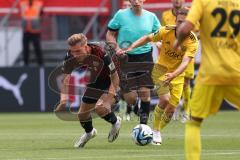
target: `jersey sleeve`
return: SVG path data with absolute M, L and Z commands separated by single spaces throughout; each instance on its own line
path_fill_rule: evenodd
M 115 72 L 116 70 L 116 68 L 114 63 L 112 59 L 112 55 L 113 55 L 117 54 L 114 52 L 116 52 L 114 48 L 110 45 L 105 44 L 107 45 L 105 47 L 104 51 L 105 49 L 105 54 L 103 58 L 104 64 L 107 68 L 108 67 L 109 70 L 111 74 Z
M 154 14 L 153 20 L 153 24 L 152 33 L 154 33 L 158 31 L 161 26 L 161 25 L 156 15 Z
M 185 48 L 185 54 L 183 55 L 194 58 L 195 54 L 197 50 L 198 45 L 198 41 L 196 36 L 195 34 L 191 32 L 188 38 L 187 38 L 183 44 L 184 47 L 182 48 Z
M 111 57 L 109 56 L 111 55 L 106 54 L 104 57 L 104 64 L 107 68 L 108 66 L 108 68 L 110 72 L 110 74 L 112 74 L 116 71 L 117 71 L 114 63 Z
M 158 31 L 147 36 L 151 39 L 152 42 L 157 42 L 162 40 L 162 38 L 164 30 L 165 27 L 161 27 Z
M 114 31 L 115 31 L 119 30 L 121 26 L 120 21 L 121 23 L 120 9 L 109 22 L 108 25 L 108 29 Z
M 190 10 L 186 19 L 186 20 L 190 22 L 195 26 L 200 20 L 203 14 L 203 7 L 202 0 L 194 0 L 192 4 L 192 6 Z

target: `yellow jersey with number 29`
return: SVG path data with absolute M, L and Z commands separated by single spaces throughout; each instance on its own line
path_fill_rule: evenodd
M 240 0 L 194 0 L 190 11 L 186 19 L 188 21 L 195 25 L 199 20 L 200 24 L 200 37 L 202 44 L 202 56 L 201 63 L 197 79 L 198 83 L 212 85 L 233 85 L 240 84 Z

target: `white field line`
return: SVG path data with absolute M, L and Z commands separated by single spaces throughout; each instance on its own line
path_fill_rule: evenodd
M 38 137 L 41 136 L 79 136 L 83 133 L 78 132 L 70 133 L 41 133 L 37 132 L 37 133 L 5 133 L 0 133 L 0 139 L 5 139 L 6 137 L 1 137 L 3 136 L 7 136 L 7 137 L 12 136 L 17 136 L 15 135 L 22 136 L 26 136 L 30 138 L 31 138 L 37 135 Z M 232 133 L 231 134 L 225 133 L 227 134 L 202 134 L 201 137 L 233 137 L 235 138 L 240 137 L 240 134 L 236 134 Z M 175 138 L 180 137 L 184 137 L 184 134 L 162 134 L 162 136 L 166 137 Z M 131 133 L 129 131 L 129 134 L 125 133 L 120 133 L 119 136 L 124 137 L 131 137 Z M 108 133 L 98 133 L 97 136 L 107 136 Z M 18 137 L 21 138 L 23 137 Z
M 138 155 L 130 155 L 132 156 L 126 155 L 118 155 L 114 156 L 114 155 L 109 156 L 109 155 L 104 156 L 100 156 L 98 155 L 97 157 L 89 156 L 82 157 L 78 156 L 79 157 L 62 158 L 57 158 L 53 157 L 49 158 L 22 158 L 6 159 L 7 160 L 67 160 L 84 159 L 104 159 L 112 157 L 111 158 L 111 159 L 128 158 L 126 159 L 133 158 L 142 158 L 147 157 L 145 158 L 154 157 L 184 157 L 184 154 L 156 154 L 146 155 L 142 155 L 136 154 Z M 234 155 L 232 156 L 239 155 L 240 155 L 240 151 L 238 152 L 224 152 L 220 153 L 216 152 L 208 153 L 202 153 L 202 157 L 211 156 L 227 156 Z
M 222 150 L 216 149 L 209 149 L 211 150 L 202 149 L 202 152 L 205 153 L 216 153 L 223 152 L 223 151 L 227 153 L 240 153 L 240 149 L 220 149 Z M 159 153 L 171 151 L 172 152 L 173 150 L 171 149 L 165 149 L 161 147 L 163 146 L 153 146 L 151 147 L 156 149 L 147 148 L 147 150 L 140 150 L 140 152 L 144 153 L 146 152 L 153 151 L 157 151 L 156 148 L 161 148 L 161 150 L 159 150 Z M 134 153 L 137 149 L 139 151 L 139 146 L 135 145 L 136 147 L 137 148 L 129 149 L 120 149 L 116 148 L 108 149 L 110 151 L 125 152 L 128 151 L 126 152 L 134 151 Z M 178 152 L 182 152 L 183 150 L 183 148 L 177 148 L 175 149 L 174 150 L 174 151 Z M 107 150 L 102 148 L 98 148 L 96 149 L 90 149 L 92 150 L 103 151 Z M 11 150 L 16 149 L 18 148 L 14 148 L 10 149 L 11 148 L 7 149 L 0 149 L 1 150 Z M 79 151 L 82 149 L 77 149 L 72 147 L 72 148 L 72 150 L 79 150 Z M 62 150 L 68 149 L 67 150 L 71 149 L 71 148 L 63 148 Z M 140 148 L 144 148 L 145 147 L 140 147 Z M 41 148 L 38 149 L 41 150 Z M 28 150 L 31 151 L 33 150 Z M 35 148 L 34 150 L 36 150 Z M 88 150 L 87 148 L 86 150 Z M 53 148 L 54 150 L 54 147 Z

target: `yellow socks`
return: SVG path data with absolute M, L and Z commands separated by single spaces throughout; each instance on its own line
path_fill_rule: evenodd
M 168 114 L 167 116 L 167 114 L 164 110 L 164 112 L 161 119 L 160 124 L 160 130 L 163 129 L 171 120 L 171 116 L 170 118 Z
M 188 104 L 189 104 L 191 92 L 191 88 L 189 84 L 187 87 L 183 89 L 183 96 L 184 102 L 183 107 L 186 113 L 189 114 L 190 111 L 189 110 Z
M 201 149 L 201 145 L 200 128 L 200 122 L 195 121 L 191 120 L 193 121 L 189 121 L 186 123 L 185 132 L 185 152 L 186 160 L 200 160 Z
M 153 125 L 153 129 L 159 131 L 160 129 L 160 124 L 161 118 L 164 112 L 164 110 L 157 105 L 156 106 L 154 110 L 154 118 Z
M 165 127 L 171 120 L 171 119 L 162 108 L 157 105 L 155 108 L 154 112 L 154 116 L 153 129 L 159 131 Z

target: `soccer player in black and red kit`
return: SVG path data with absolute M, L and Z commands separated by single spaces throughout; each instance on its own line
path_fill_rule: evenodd
M 109 133 L 108 138 L 108 142 L 113 142 L 118 136 L 121 125 L 121 118 L 116 116 L 112 110 L 112 106 L 116 101 L 116 93 L 118 89 L 119 83 L 119 79 L 117 70 L 111 56 L 111 46 L 107 46 L 107 44 L 101 47 L 100 43 L 87 43 L 87 39 L 85 35 L 80 33 L 72 35 L 68 39 L 69 51 L 66 56 L 62 68 L 64 74 L 64 78 L 63 82 L 67 82 L 71 73 L 74 69 L 79 68 L 86 69 L 87 73 L 89 72 L 90 81 L 87 85 L 87 88 L 82 98 L 82 102 L 78 114 L 78 118 L 82 127 L 84 128 L 85 132 L 79 139 L 75 142 L 74 147 L 78 148 L 82 148 L 90 139 L 96 136 L 97 130 L 93 127 L 92 122 L 91 111 L 95 110 L 98 115 L 106 121 L 113 125 Z M 62 84 L 61 95 L 61 101 L 67 101 L 66 92 L 66 88 Z

